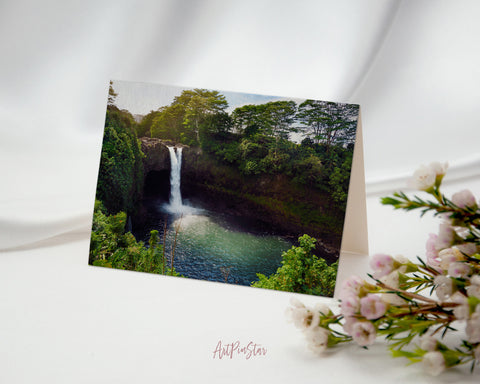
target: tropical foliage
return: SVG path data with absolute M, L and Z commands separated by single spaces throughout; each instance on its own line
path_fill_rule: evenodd
M 126 111 L 121 111 L 114 105 L 109 105 L 106 112 L 106 117 L 98 181 L 97 186 L 97 198 L 103 202 L 107 211 L 113 214 L 122 211 L 132 214 L 135 210 L 135 206 L 141 196 L 143 185 L 143 164 L 142 159 L 143 155 L 134 128 L 136 124 L 131 114 Z
M 257 274 L 259 281 L 251 283 L 255 287 L 316 295 L 327 296 L 333 296 L 338 265 L 338 262 L 328 265 L 325 260 L 312 254 L 315 247 L 316 240 L 308 235 L 304 235 L 299 238 L 299 246 L 294 246 L 289 250 L 282 254 L 282 266 L 278 269 L 276 273 L 268 277 L 262 274 Z
M 95 266 L 138 271 L 179 276 L 168 260 L 168 255 L 165 255 L 164 248 L 159 242 L 159 236 L 158 231 L 154 230 L 150 232 L 150 237 L 148 247 L 145 246 L 143 242 L 137 242 L 132 233 L 125 231 L 126 221 L 126 215 L 123 211 L 113 215 L 108 215 L 100 200 L 95 201 L 89 259 L 89 263 Z

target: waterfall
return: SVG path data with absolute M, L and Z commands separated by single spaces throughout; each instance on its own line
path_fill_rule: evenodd
M 171 165 L 170 182 L 171 186 L 170 195 L 169 207 L 172 212 L 181 212 L 183 208 L 181 193 L 181 174 L 182 152 L 182 148 L 180 148 L 168 147 L 170 154 Z

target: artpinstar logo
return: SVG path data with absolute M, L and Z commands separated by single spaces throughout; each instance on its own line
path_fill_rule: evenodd
M 264 357 L 267 353 L 267 349 L 260 344 L 255 343 L 251 341 L 246 344 L 246 345 L 237 340 L 237 341 L 225 344 L 222 344 L 222 340 L 219 340 L 213 352 L 213 359 L 219 358 L 219 360 L 225 358 L 232 359 L 235 357 L 243 357 L 247 360 L 253 357 Z

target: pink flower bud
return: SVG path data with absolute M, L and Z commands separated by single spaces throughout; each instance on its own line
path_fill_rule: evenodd
M 351 275 L 348 279 L 344 281 L 341 288 L 341 292 L 346 295 L 353 293 L 357 296 L 361 288 L 364 284 L 364 280 L 359 277 L 355 275 Z
M 464 244 L 459 244 L 455 246 L 460 252 L 469 256 L 473 255 L 473 254 L 477 253 L 477 246 L 473 243 L 462 243 Z
M 446 366 L 445 360 L 441 352 L 437 351 L 431 351 L 426 353 L 423 357 L 423 366 L 426 372 L 434 376 L 438 376 L 442 372 L 445 370 Z
M 359 310 L 360 306 L 360 301 L 358 297 L 351 293 L 351 294 L 340 297 L 341 302 L 340 306 L 341 308 L 341 312 L 344 317 L 347 317 L 355 315 Z
M 439 251 L 446 248 L 450 247 L 452 245 L 455 238 L 455 232 L 451 225 L 448 223 L 441 223 L 439 226 L 439 232 L 435 245 L 437 250 Z
M 439 275 L 435 277 L 434 282 L 437 286 L 435 291 L 439 300 L 444 301 L 451 297 L 454 289 L 452 280 L 448 277 L 443 275 Z
M 448 168 L 448 163 L 432 162 L 429 166 L 430 169 L 435 173 L 436 177 L 443 177 L 445 174 Z
M 438 251 L 436 247 L 436 245 L 438 237 L 436 234 L 429 234 L 429 237 L 427 241 L 426 246 L 427 264 L 433 267 L 439 267 L 440 263 L 440 260 L 438 256 Z
M 432 351 L 436 350 L 437 346 L 437 339 L 433 337 L 430 335 L 425 335 L 420 338 L 420 348 L 427 351 Z
M 456 262 L 451 263 L 448 268 L 448 274 L 452 277 L 459 278 L 463 278 L 468 277 L 471 271 L 471 267 L 466 263 L 456 261 Z
M 448 270 L 450 265 L 454 262 L 461 261 L 465 259 L 463 255 L 458 249 L 454 248 L 448 248 L 439 252 L 440 266 L 443 270 Z
M 480 313 L 476 311 L 471 316 L 467 323 L 465 330 L 468 341 L 473 344 L 474 343 L 479 343 L 480 341 Z
M 361 315 L 365 317 L 366 319 L 371 320 L 379 318 L 384 315 L 387 309 L 386 303 L 382 300 L 380 296 L 373 294 L 369 294 L 360 300 L 360 311 Z
M 376 336 L 376 330 L 374 326 L 371 322 L 367 321 L 358 321 L 352 325 L 351 330 L 351 335 L 354 341 L 361 346 L 365 346 L 373 344 L 375 340 Z
M 384 254 L 377 254 L 372 257 L 370 262 L 370 266 L 374 271 L 373 276 L 378 279 L 391 273 L 394 269 L 394 259 L 392 256 Z
M 474 196 L 470 190 L 463 190 L 461 191 L 456 193 L 452 195 L 452 202 L 457 206 L 463 209 L 467 207 L 471 207 L 473 208 L 477 206 L 477 204 Z

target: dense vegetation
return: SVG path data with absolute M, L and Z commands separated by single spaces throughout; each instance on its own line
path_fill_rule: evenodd
M 262 274 L 256 274 L 260 281 L 252 283 L 252 286 L 262 288 L 301 293 L 325 296 L 333 296 L 337 272 L 338 262 L 328 265 L 325 260 L 312 254 L 316 240 L 308 235 L 305 235 L 299 238 L 299 247 L 294 246 L 289 250 L 283 253 L 282 258 L 282 266 L 278 269 L 276 273 L 268 277 Z
M 142 154 L 136 133 L 134 128 L 136 124 L 131 114 L 126 111 L 121 111 L 114 105 L 108 105 L 106 113 L 106 117 L 96 197 L 103 202 L 108 212 L 113 214 L 123 210 L 130 215 L 134 212 L 137 203 L 141 197 L 144 176 L 143 169 Z
M 137 242 L 134 236 L 129 232 L 125 231 L 126 221 L 126 216 L 125 212 L 119 212 L 113 215 L 107 215 L 101 201 L 97 200 L 95 202 L 89 258 L 89 263 L 93 265 L 112 268 L 138 271 L 178 276 L 171 262 L 168 261 L 164 251 L 163 245 L 159 243 L 159 238 L 158 231 L 154 230 L 150 232 L 149 246 L 145 247 L 143 242 Z

